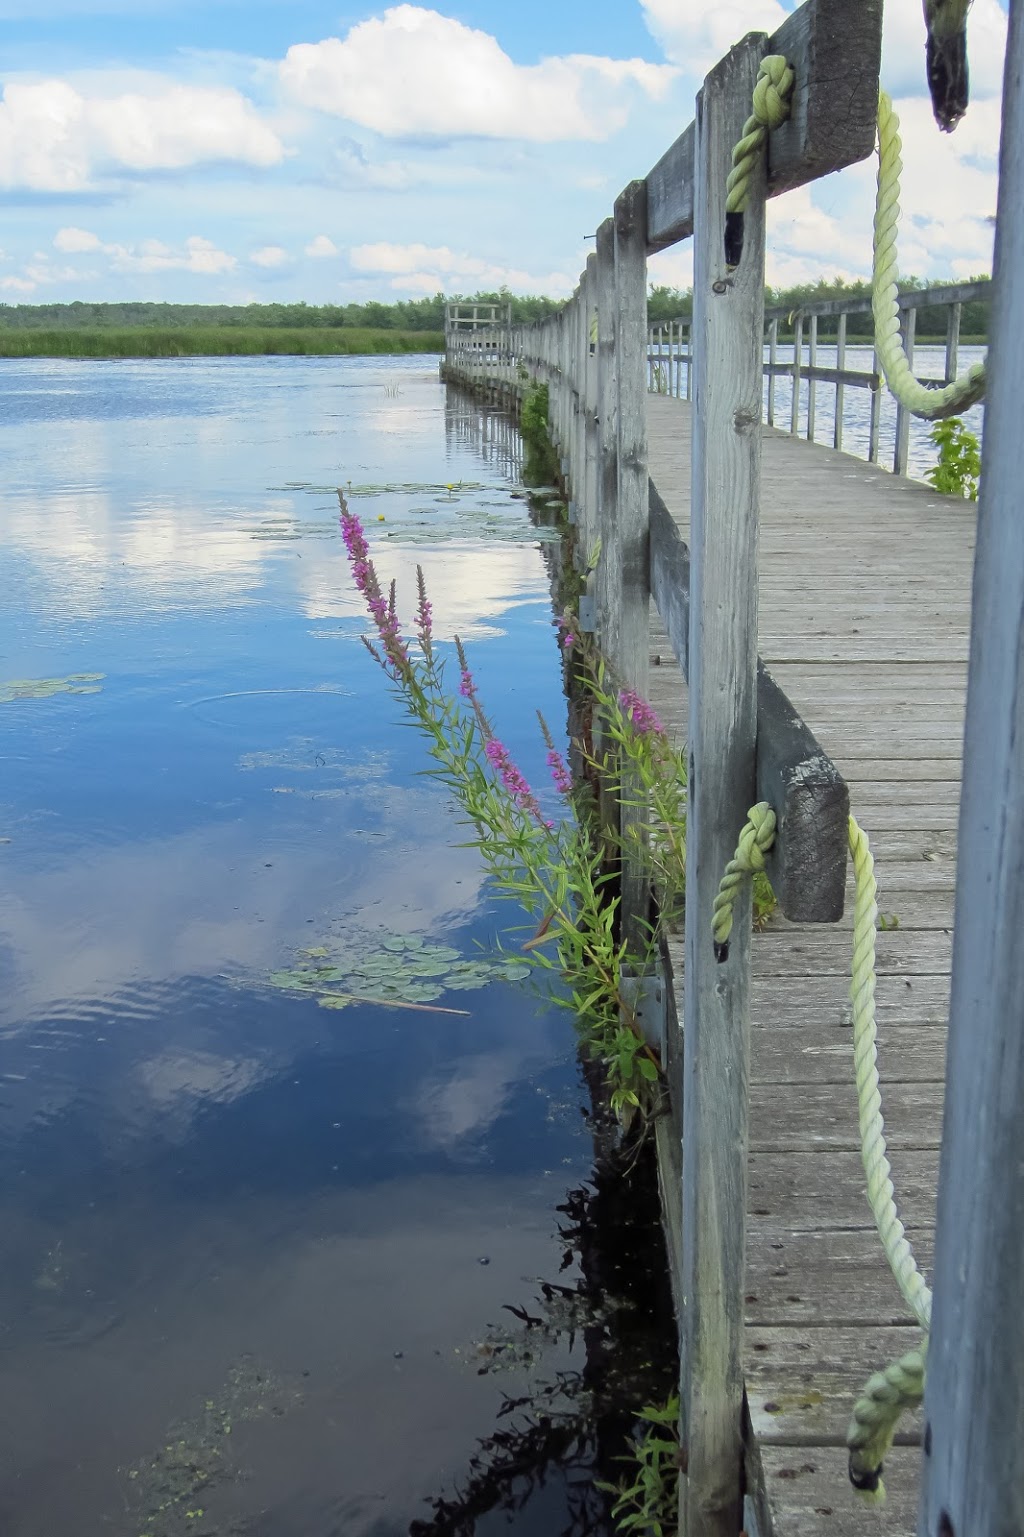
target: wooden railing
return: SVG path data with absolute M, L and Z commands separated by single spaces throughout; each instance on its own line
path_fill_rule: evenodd
M 871 391 L 866 456 L 869 462 L 879 462 L 883 385 L 876 355 L 869 371 L 847 368 L 846 345 L 872 348 L 872 336 L 848 336 L 848 316 L 871 313 L 871 298 L 845 297 L 805 303 L 796 309 L 778 305 L 765 310 L 767 356 L 763 365 L 766 378 L 765 418 L 769 426 L 781 426 L 797 436 L 802 430 L 808 441 L 816 441 L 818 385 L 832 387 L 833 420 L 832 447 L 844 448 L 844 411 L 847 387 Z M 964 304 L 991 300 L 990 279 L 899 292 L 901 331 L 908 358 L 913 364 L 917 316 L 921 310 L 945 310 L 944 366 L 939 382 L 947 383 L 958 377 L 961 317 Z M 648 327 L 648 391 L 691 400 L 693 360 L 690 318 L 684 317 Z M 897 404 L 892 463 L 894 474 L 907 474 L 909 467 L 910 413 Z M 788 420 L 778 419 L 776 382 L 782 378 L 789 382 Z M 792 358 L 779 360 L 780 328 L 792 331 Z M 836 346 L 835 362 L 819 363 L 819 342 Z M 820 321 L 828 322 L 829 338 L 822 338 Z
M 742 1337 L 747 1195 L 749 912 L 738 911 L 727 960 L 720 964 L 710 940 L 712 901 L 750 804 L 763 796 L 780 816 L 770 875 L 789 917 L 834 918 L 841 907 L 846 831 L 846 789 L 833 767 L 758 664 L 756 564 L 764 372 L 764 201 L 870 155 L 875 142 L 882 0 L 805 0 L 772 38 L 751 33 L 712 69 L 699 96 L 696 118 L 645 178 L 628 184 L 603 223 L 574 297 L 545 323 L 449 333 L 446 373 L 505 401 L 536 380 L 550 387 L 550 427 L 570 492 L 587 589 L 580 610 L 593 609 L 599 643 L 623 684 L 646 691 L 652 595 L 688 682 L 689 807 L 687 849 L 684 1030 L 668 1043 L 669 1089 L 682 1120 L 682 1194 L 665 1223 L 681 1250 L 675 1272 L 681 1359 L 681 1531 L 688 1537 L 729 1537 L 765 1521 L 764 1509 L 743 1508 L 744 1478 L 756 1497 L 756 1466 L 744 1464 Z M 1019 1118 L 1024 1076 L 1019 1000 L 1023 992 L 1024 784 L 1020 617 L 1024 604 L 1024 522 L 1018 513 L 1024 449 L 1018 418 L 1024 378 L 1024 0 L 1012 0 L 995 265 L 989 419 L 984 452 L 966 737 L 956 936 L 947 1105 L 937 1236 L 935 1310 L 927 1392 L 922 1533 L 996 1535 L 1024 1529 L 1024 1454 L 1019 1429 L 1024 1340 L 1019 1320 L 1024 1194 Z M 692 235 L 695 245 L 692 350 L 691 546 L 688 552 L 648 475 L 645 419 L 649 364 L 645 258 Z M 767 167 L 756 176 L 739 266 L 727 267 L 724 250 L 725 188 L 732 149 L 747 115 L 760 59 L 783 53 L 796 71 L 792 116 L 769 140 Z M 801 356 L 797 374 L 841 389 L 875 384 Z M 956 285 L 947 335 L 947 372 L 956 353 L 956 307 L 977 290 Z M 913 341 L 914 315 L 935 293 L 903 295 L 907 340 Z M 818 307 L 803 310 L 813 354 Z M 783 366 L 768 357 L 769 385 Z
M 868 156 L 875 141 L 882 0 L 805 0 L 773 37 L 751 33 L 707 76 L 693 121 L 644 179 L 629 183 L 602 224 L 574 297 L 544 323 L 449 332 L 445 374 L 500 399 L 518 394 L 531 381 L 549 386 L 549 427 L 567 480 L 599 646 L 622 684 L 647 693 L 650 600 L 653 595 L 690 688 L 684 1033 L 668 1050 L 669 1087 L 683 1124 L 680 1248 L 674 1268 L 681 1355 L 681 1437 L 686 1456 L 680 1527 L 692 1537 L 734 1537 L 743 1523 L 745 1449 L 742 1351 L 748 1128 L 750 922 L 741 902 L 727 961 L 719 963 L 709 936 L 718 882 L 753 801 L 768 798 L 780 819 L 770 875 L 785 913 L 794 920 L 836 920 L 843 908 L 848 791 L 839 774 L 757 661 L 757 560 L 764 310 L 764 192 L 773 197 Z M 648 475 L 646 429 L 648 375 L 647 256 L 692 236 L 695 243 L 691 546 L 688 552 Z M 790 118 L 773 136 L 756 177 L 738 267 L 726 266 L 724 193 L 733 148 L 748 114 L 760 60 L 770 52 L 788 57 L 796 79 Z M 640 870 L 627 868 L 622 888 L 627 922 L 647 909 Z M 837 108 L 835 82 L 851 58 L 858 62 Z

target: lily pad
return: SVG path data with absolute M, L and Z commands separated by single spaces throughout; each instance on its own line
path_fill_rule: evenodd
M 530 963 L 503 955 L 467 957 L 450 945 L 432 943 L 419 935 L 391 934 L 377 940 L 371 948 L 367 941 L 357 945 L 348 937 L 343 943 L 308 946 L 298 952 L 299 965 L 270 972 L 268 982 L 281 990 L 316 996 L 321 1007 L 341 1010 L 354 1002 L 374 1002 L 412 1008 L 426 1007 L 442 998 L 445 991 L 475 991 L 497 980 L 518 982 L 530 975 Z
M 105 673 L 73 673 L 64 677 L 37 679 L 16 679 L 0 684 L 0 702 L 10 702 L 23 700 L 49 698 L 61 693 L 78 694 L 91 694 L 100 692 Z

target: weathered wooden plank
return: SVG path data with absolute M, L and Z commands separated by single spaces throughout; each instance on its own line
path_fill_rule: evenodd
M 834 1327 L 830 1328 L 750 1327 L 747 1331 L 747 1390 L 751 1424 L 763 1445 L 844 1445 L 852 1408 L 869 1376 L 920 1343 L 920 1328 L 881 1325 L 870 1328 Z M 920 1434 L 920 1415 L 907 1417 L 900 1426 L 902 1440 L 917 1442 Z M 783 1392 L 777 1388 L 780 1381 L 786 1384 Z
M 835 1229 L 861 1226 L 872 1221 L 865 1191 L 865 1175 L 858 1152 L 837 1150 L 811 1150 L 800 1152 L 757 1152 L 750 1157 L 750 1213 L 770 1216 L 780 1225 L 795 1231 Z M 938 1160 L 935 1151 L 904 1148 L 892 1159 L 894 1180 L 902 1217 L 907 1226 L 933 1226 Z M 799 1295 L 801 1287 L 794 1280 L 792 1294 Z
M 856 1114 L 856 1091 L 852 1067 L 846 1082 L 789 1084 L 780 1089 L 777 1084 L 751 1083 L 750 1147 L 752 1152 L 800 1151 L 804 1145 L 819 1149 L 860 1151 Z M 892 1064 L 883 1056 L 881 1060 L 883 1110 L 886 1120 L 888 1144 L 894 1149 L 937 1150 L 941 1143 L 943 1084 L 892 1082 Z M 780 1105 L 788 1106 L 788 1112 L 780 1116 Z
M 747 45 L 761 48 L 761 54 L 783 53 L 795 70 L 790 120 L 770 135 L 768 159 L 768 192 L 770 196 L 798 187 L 867 157 L 874 149 L 881 34 L 882 0 L 862 0 L 854 7 L 845 0 L 806 0 L 769 40 L 762 34 L 751 34 Z M 648 250 L 652 253 L 689 237 L 694 232 L 694 185 L 695 125 L 691 124 L 648 174 Z M 837 95 L 836 82 L 842 77 L 843 91 Z
M 1019 406 L 1024 384 L 1024 4 L 1011 5 L 1005 77 L 988 395 L 984 440 L 964 756 L 964 785 L 949 1045 L 949 1084 L 936 1247 L 935 1300 L 925 1405 L 929 1429 L 919 1532 L 1001 1537 L 1024 1531 L 1024 1339 L 1020 1313 L 1024 1250 L 1024 1158 L 1021 1147 L 1021 1107 L 1024 1102 L 1024 1033 L 1020 1001 L 1024 995 L 1024 760 L 1020 751 L 1024 732 L 1024 525 L 1019 514 L 1024 458 Z
M 751 802 L 755 782 L 757 585 L 757 531 L 760 485 L 760 339 L 763 333 L 764 238 L 763 165 L 755 175 L 741 263 L 730 273 L 724 252 L 725 188 L 732 148 L 748 110 L 764 39 L 754 36 L 732 50 L 708 77 L 697 102 L 695 159 L 695 255 L 693 337 L 696 359 L 696 394 L 691 487 L 692 520 L 689 653 L 689 748 L 684 1005 L 682 1292 L 686 1301 L 680 1329 L 682 1436 L 688 1459 L 680 1490 L 680 1525 L 689 1537 L 734 1537 L 741 1524 L 743 1448 L 742 1301 L 744 1286 L 747 1160 L 747 1091 L 749 1048 L 749 892 L 739 901 L 728 955 L 715 950 L 710 929 L 716 889 Z
M 753 1216 L 750 1221 L 746 1307 L 747 1324 L 751 1326 L 786 1326 L 802 1332 L 810 1328 L 915 1325 L 915 1316 L 903 1300 L 886 1261 L 879 1237 L 865 1206 L 865 1220 L 860 1226 L 796 1231 L 775 1219 Z M 927 1272 L 933 1252 L 932 1229 L 915 1225 L 910 1232 L 918 1263 Z
M 850 966 L 850 937 L 847 933 L 805 927 L 793 930 L 761 933 L 752 948 L 752 965 L 756 976 L 796 978 L 831 973 L 848 977 Z M 948 974 L 952 949 L 952 937 L 944 931 L 896 931 L 877 934 L 876 966 L 879 972 L 899 976 L 912 986 L 915 974 Z
M 649 645 L 648 524 L 649 481 L 647 460 L 645 351 L 647 287 L 646 272 L 646 186 L 638 180 L 630 184 L 615 202 L 613 241 L 615 308 L 617 498 L 615 519 L 609 531 L 611 544 L 602 558 L 608 562 L 612 578 L 606 590 L 611 603 L 604 616 L 605 652 L 620 682 L 647 698 Z M 639 949 L 649 904 L 649 880 L 640 857 L 624 858 L 622 904 L 625 937 Z M 620 828 L 626 849 L 631 848 L 630 829 L 639 829 L 647 817 L 641 805 L 642 785 L 626 778 L 619 807 Z
M 759 1014 L 756 995 L 753 1004 L 755 1024 L 752 1071 L 752 1105 L 761 1104 L 760 1114 L 770 1113 L 762 1107 L 773 1107 L 776 1115 L 783 1089 L 793 1085 L 839 1085 L 845 1088 L 854 1081 L 852 1030 L 835 1018 L 827 1032 L 811 1014 L 787 1024 L 785 1004 L 778 1005 L 775 1019 L 769 1021 Z M 889 1085 L 910 1083 L 940 1085 L 944 1079 L 946 1034 L 943 1020 L 910 1020 L 901 1011 L 898 1024 L 882 1025 L 878 1031 L 878 1051 L 888 1107 Z M 900 1115 L 896 1116 L 901 1137 L 907 1128 Z M 840 1005 L 837 1015 L 846 1010 Z
M 774 1531 L 780 1537 L 843 1537 L 914 1537 L 920 1452 L 910 1447 L 896 1447 L 886 1460 L 887 1501 L 883 1507 L 868 1511 L 848 1483 L 846 1451 L 835 1448 L 816 1448 L 805 1453 L 794 1449 L 765 1446 L 762 1453 L 766 1489 Z

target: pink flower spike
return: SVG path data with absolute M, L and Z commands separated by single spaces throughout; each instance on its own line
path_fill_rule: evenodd
M 652 706 L 634 690 L 622 689 L 618 696 L 619 706 L 629 719 L 636 734 L 641 736 L 653 734 L 664 735 L 664 728 Z

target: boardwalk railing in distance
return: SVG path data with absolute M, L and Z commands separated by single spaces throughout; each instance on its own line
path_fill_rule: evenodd
M 884 384 L 875 355 L 870 371 L 847 368 L 846 346 L 871 347 L 872 336 L 848 335 L 847 317 L 871 313 L 871 297 L 849 297 L 807 302 L 798 307 L 776 306 L 765 308 L 767 358 L 763 366 L 767 381 L 766 418 L 768 426 L 778 426 L 798 436 L 803 418 L 806 440 L 815 441 L 818 384 L 830 386 L 834 392 L 832 446 L 843 450 L 845 391 L 848 386 L 871 391 L 867 460 L 879 463 L 881 406 Z M 944 368 L 939 383 L 950 383 L 958 374 L 962 308 L 965 304 L 991 301 L 991 279 L 900 291 L 898 298 L 902 337 L 909 361 L 913 364 L 918 315 L 921 310 L 945 310 Z M 648 391 L 691 400 L 693 363 L 690 319 L 686 317 L 648 327 Z M 895 474 L 908 474 L 910 413 L 897 404 L 892 467 Z M 788 422 L 776 413 L 777 380 L 789 380 Z M 792 331 L 793 357 L 779 360 L 779 330 Z M 835 362 L 819 363 L 818 344 L 823 340 L 836 349 Z
M 517 397 L 531 381 L 548 384 L 550 429 L 570 492 L 581 570 L 599 547 L 601 555 L 587 580 L 600 647 L 622 685 L 647 693 L 652 594 L 690 687 L 684 1031 L 666 1052 L 673 1123 L 682 1124 L 681 1189 L 667 1190 L 666 1230 L 682 1237 L 673 1265 L 681 1354 L 681 1529 L 691 1537 L 731 1537 L 758 1518 L 743 1490 L 756 1490 L 756 1459 L 746 1460 L 743 1361 L 748 1126 L 750 898 L 739 904 L 727 960 L 717 958 L 710 924 L 718 884 L 753 801 L 769 798 L 778 816 L 778 839 L 770 873 L 785 913 L 796 920 L 836 920 L 843 907 L 848 791 L 832 765 L 767 675 L 759 674 L 757 651 L 757 564 L 764 317 L 764 192 L 776 196 L 867 157 L 875 144 L 882 0 L 807 0 L 772 37 L 751 33 L 706 77 L 694 120 L 643 179 L 629 183 L 602 224 L 573 299 L 545 322 L 449 333 L 445 373 L 498 399 Z M 692 489 L 690 550 L 649 482 L 647 458 L 647 257 L 693 236 L 695 243 Z M 726 183 L 733 149 L 748 115 L 760 62 L 767 54 L 784 54 L 795 71 L 791 116 L 771 137 L 766 158 L 756 170 L 738 267 L 727 266 L 724 241 Z M 647 909 L 636 870 L 626 869 L 622 891 L 626 921 Z M 838 102 L 835 80 L 848 82 Z

